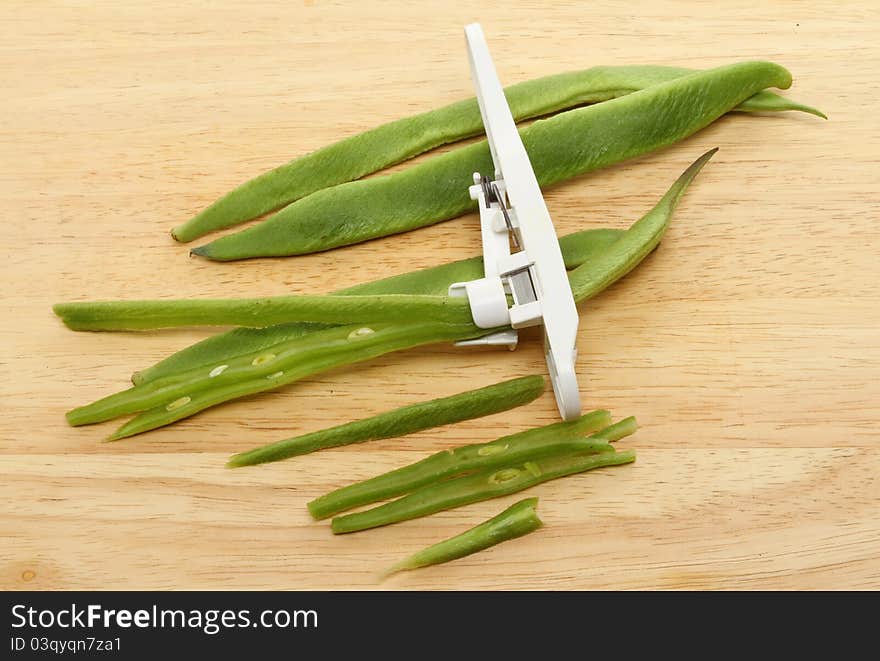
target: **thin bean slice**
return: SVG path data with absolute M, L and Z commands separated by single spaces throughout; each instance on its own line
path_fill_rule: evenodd
M 347 337 L 356 327 L 334 327 L 320 331 L 306 333 L 257 352 L 232 357 L 227 361 L 197 367 L 187 371 L 175 372 L 102 399 L 68 413 L 68 422 L 73 425 L 94 423 L 160 405 L 166 407 L 189 395 L 192 390 L 204 391 L 198 402 L 174 407 L 172 411 L 154 410 L 149 417 L 149 429 L 171 423 L 205 408 L 239 396 L 276 388 L 296 379 L 265 379 L 271 372 L 261 373 L 253 380 L 249 380 L 249 363 L 264 354 L 283 355 L 296 353 L 311 355 L 312 375 L 324 369 L 316 358 L 322 351 L 322 346 L 328 342 L 332 346 L 340 339 L 335 334 Z M 355 348 L 344 358 L 328 363 L 331 368 L 363 360 L 405 347 L 412 347 L 433 342 L 458 340 L 481 336 L 485 331 L 474 326 L 458 329 L 443 324 L 429 329 L 405 326 L 398 329 L 400 345 L 384 345 L 379 354 L 371 341 L 366 342 L 362 352 Z M 579 277 L 594 282 L 612 284 L 604 275 L 610 268 L 599 260 L 589 260 L 583 264 Z M 637 222 L 619 238 L 628 246 L 653 242 L 655 231 L 646 232 L 644 225 Z M 652 212 L 647 213 L 665 228 L 681 194 L 676 194 L 669 204 L 661 204 L 659 217 Z M 229 388 L 223 379 L 229 378 L 227 372 L 247 381 L 242 388 Z M 670 189 L 682 192 L 692 179 L 682 176 Z M 595 287 L 580 287 L 579 294 L 588 297 L 599 293 Z M 245 372 L 236 372 L 230 368 L 216 374 L 224 365 L 245 367 Z M 392 332 L 389 328 L 373 340 L 381 343 L 384 333 Z
M 196 394 L 207 390 L 225 388 L 232 384 L 248 384 L 246 390 L 256 392 L 271 389 L 330 368 L 364 360 L 397 350 L 446 340 L 450 341 L 468 333 L 467 329 L 443 324 L 423 323 L 333 327 L 298 339 L 267 351 L 241 356 L 211 368 L 200 368 L 131 388 L 69 412 L 68 419 L 71 425 L 89 424 L 156 407 L 165 408 L 185 397 L 191 397 L 188 406 L 172 406 L 169 412 L 179 413 L 193 410 L 197 401 Z
M 366 480 L 337 489 L 308 503 L 308 509 L 313 518 L 320 520 L 350 509 L 382 500 L 390 499 L 442 480 L 469 472 L 520 463 L 560 452 L 593 447 L 591 441 L 608 441 L 605 437 L 599 436 L 586 440 L 584 436 L 611 424 L 610 413 L 605 410 L 595 410 L 573 421 L 550 424 L 503 437 L 489 443 L 472 444 L 436 453 L 414 463 Z
M 616 452 L 612 450 L 589 454 L 571 453 L 541 458 L 513 466 L 470 474 L 422 487 L 398 499 L 371 509 L 334 518 L 330 526 L 334 534 L 342 534 L 364 530 L 425 516 L 438 512 L 485 500 L 515 493 L 546 481 L 602 467 L 629 463 L 635 460 L 635 453 L 631 451 Z
M 418 228 L 461 215 L 474 207 L 466 185 L 471 172 L 492 172 L 493 165 L 486 140 L 451 151 L 394 174 L 355 181 L 318 191 L 284 208 L 266 221 L 194 249 L 193 253 L 215 260 L 224 261 L 263 256 L 277 256 L 310 253 Z M 755 93 L 769 86 L 787 88 L 792 83 L 789 71 L 769 62 L 746 62 L 692 74 L 660 84 L 606 102 L 563 113 L 535 123 L 519 131 L 539 182 L 543 187 L 668 146 L 700 130 Z
M 328 326 L 304 322 L 293 322 L 262 328 L 238 328 L 214 335 L 176 353 L 148 368 L 132 374 L 132 382 L 136 385 L 199 367 L 220 365 L 234 357 L 264 350 Z M 450 283 L 473 280 L 484 276 L 481 256 L 462 260 L 355 286 L 335 293 L 336 295 L 379 294 L 411 294 L 440 295 L 446 294 Z M 623 234 L 624 229 L 598 228 L 569 234 L 560 239 L 560 245 L 567 268 L 573 268 L 598 256 Z
M 225 228 L 270 212 L 318 190 L 356 179 L 439 146 L 482 133 L 483 128 L 476 100 L 471 98 L 445 107 L 386 124 L 305 155 L 248 181 L 222 197 L 186 223 L 172 230 L 172 236 L 179 241 L 190 241 L 215 230 Z M 504 90 L 516 121 L 540 116 L 584 104 L 604 101 L 689 74 L 695 70 L 658 66 L 605 66 L 539 78 L 508 87 Z M 798 110 L 824 117 L 821 112 L 763 90 L 736 108 L 741 111 L 771 111 Z
M 347 296 L 321 295 L 305 295 L 231 299 L 195 299 L 75 302 L 56 304 L 52 309 L 70 329 L 80 331 L 148 330 L 184 326 L 233 326 L 264 327 L 280 323 L 297 321 L 336 324 L 406 323 L 414 319 L 427 319 L 437 323 L 466 324 L 472 321 L 468 299 L 445 296 L 423 295 L 386 294 Z
M 393 565 L 385 574 L 389 575 L 398 572 L 444 563 L 464 557 L 486 549 L 508 540 L 523 536 L 540 528 L 544 524 L 535 512 L 539 498 L 533 497 L 521 500 L 494 517 L 458 535 L 430 546 Z
M 422 430 L 480 417 L 507 410 L 529 403 L 541 395 L 545 385 L 544 377 L 536 375 L 509 380 L 482 388 L 407 406 L 342 425 L 287 439 L 234 455 L 227 463 L 227 467 L 237 467 L 277 461 L 323 449 L 367 441 L 401 436 Z

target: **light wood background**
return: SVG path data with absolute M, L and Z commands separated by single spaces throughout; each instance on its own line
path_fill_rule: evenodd
M 433 588 L 880 589 L 880 451 L 877 446 L 880 405 L 878 138 L 877 2 L 611 3 L 182 3 L 4 2 L 0 59 L 4 91 L 0 114 L 3 306 L 0 442 L 0 587 L 11 589 Z M 650 208 L 683 167 L 712 145 L 722 148 L 687 194 L 661 248 L 625 280 L 582 308 L 579 373 L 586 405 L 637 416 L 643 428 L 621 445 L 638 449 L 638 463 L 549 483 L 534 489 L 546 527 L 537 533 L 448 565 L 377 581 L 377 572 L 404 555 L 474 525 L 515 501 L 512 497 L 343 538 L 306 516 L 305 502 L 328 490 L 454 445 L 484 440 L 555 419 L 552 395 L 503 415 L 252 469 L 226 470 L 229 453 L 413 402 L 544 370 L 538 341 L 527 342 L 515 353 L 437 347 L 400 353 L 211 410 L 173 426 L 116 444 L 100 442 L 120 421 L 76 430 L 65 426 L 64 410 L 126 387 L 129 374 L 206 335 L 198 330 L 136 334 L 77 334 L 63 328 L 50 312 L 52 302 L 93 299 L 254 295 L 325 291 L 478 253 L 478 219 L 470 216 L 404 235 L 309 257 L 220 264 L 189 258 L 167 231 L 233 186 L 275 164 L 380 123 L 472 95 L 461 26 L 480 18 L 505 83 L 592 65 L 648 63 L 708 67 L 745 59 L 771 59 L 789 67 L 796 79 L 790 95 L 827 111 L 830 122 L 804 115 L 731 116 L 678 145 L 546 192 L 560 234 L 595 226 L 624 227 Z

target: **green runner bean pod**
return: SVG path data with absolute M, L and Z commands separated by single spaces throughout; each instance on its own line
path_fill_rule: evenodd
M 310 502 L 307 507 L 313 518 L 320 520 L 356 507 L 396 497 L 432 483 L 469 472 L 519 463 L 543 456 L 577 448 L 591 447 L 583 436 L 611 424 L 610 413 L 604 410 L 596 410 L 570 422 L 560 422 L 527 430 L 500 438 L 489 443 L 467 445 L 433 454 L 419 461 L 372 478 L 337 489 Z M 606 440 L 602 437 L 593 440 Z
M 429 515 L 438 512 L 485 500 L 515 493 L 546 481 L 602 467 L 629 463 L 635 460 L 635 453 L 631 451 L 616 452 L 609 445 L 607 450 L 588 454 L 565 454 L 545 457 L 508 467 L 483 471 L 424 486 L 398 499 L 371 509 L 334 518 L 330 526 L 334 534 L 351 533 Z
M 426 548 L 395 564 L 387 571 L 386 575 L 401 571 L 410 570 L 455 560 L 491 547 L 505 541 L 520 537 L 536 530 L 543 525 L 535 510 L 539 499 L 534 497 L 521 500 L 494 517 L 460 534 Z
M 476 100 L 472 98 L 440 108 L 386 124 L 312 152 L 244 183 L 215 202 L 186 223 L 172 230 L 172 236 L 179 241 L 190 241 L 211 232 L 255 218 L 322 189 L 356 179 L 439 146 L 482 133 L 483 127 Z M 535 79 L 507 87 L 505 92 L 512 113 L 517 121 L 545 115 L 584 104 L 604 101 L 689 74 L 695 70 L 657 66 L 600 66 Z M 773 111 L 798 110 L 824 117 L 821 112 L 764 90 L 741 103 L 737 111 Z
M 599 104 L 573 110 L 534 123 L 519 132 L 542 188 L 590 171 L 668 146 L 702 129 L 752 95 L 769 86 L 788 88 L 792 78 L 785 68 L 769 62 L 746 62 L 694 73 Z M 195 249 L 191 252 L 215 260 L 224 261 L 263 256 L 280 256 L 314 252 L 406 231 L 458 216 L 474 207 L 466 188 L 472 173 L 494 171 L 486 140 L 432 158 L 401 172 L 347 183 L 319 191 L 294 203 L 262 223 Z
M 486 387 L 411 405 L 338 426 L 283 440 L 234 455 L 227 463 L 227 467 L 237 467 L 277 461 L 323 449 L 372 440 L 403 436 L 417 431 L 484 416 L 518 407 L 534 400 L 543 393 L 545 382 L 543 376 L 529 376 L 490 385 Z

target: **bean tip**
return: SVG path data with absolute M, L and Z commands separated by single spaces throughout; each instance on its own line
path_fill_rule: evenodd
M 382 583 L 389 579 L 392 576 L 408 569 L 402 563 L 398 563 L 389 567 L 379 571 L 376 576 L 377 583 Z

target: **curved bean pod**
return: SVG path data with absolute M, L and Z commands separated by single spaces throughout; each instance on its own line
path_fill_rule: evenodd
M 396 497 L 427 485 L 469 472 L 519 463 L 548 455 L 590 446 L 583 436 L 612 424 L 610 413 L 605 410 L 596 410 L 569 422 L 560 422 L 527 430 L 500 438 L 488 443 L 473 444 L 435 453 L 419 461 L 363 481 L 337 489 L 308 503 L 309 512 L 317 521 L 353 508 Z
M 278 209 L 315 191 L 359 178 L 439 146 L 482 133 L 483 127 L 476 100 L 471 98 L 438 109 L 395 121 L 343 140 L 296 159 L 244 183 L 215 202 L 184 224 L 171 231 L 176 240 L 186 242 Z M 537 117 L 584 104 L 604 101 L 692 73 L 691 69 L 655 66 L 601 66 L 531 80 L 507 87 L 505 91 L 511 111 L 517 121 Z M 736 108 L 742 111 L 774 111 L 797 110 L 825 117 L 819 111 L 763 90 Z
M 584 173 L 668 146 L 698 131 L 766 87 L 788 88 L 792 82 L 789 71 L 770 62 L 746 62 L 692 74 L 599 104 L 566 112 L 535 123 L 519 131 L 541 187 L 545 187 Z M 294 203 L 260 224 L 193 249 L 193 253 L 218 261 L 309 253 L 410 230 L 458 216 L 474 207 L 466 186 L 472 172 L 489 172 L 494 169 L 486 140 L 432 158 L 401 172 L 348 183 L 318 191 Z
M 544 524 L 535 512 L 539 498 L 534 497 L 521 500 L 494 517 L 458 535 L 430 546 L 393 565 L 385 575 L 443 563 L 470 555 L 508 540 L 523 536 L 540 528 Z
M 657 247 L 670 222 L 673 213 L 685 191 L 696 176 L 719 149 L 715 148 L 703 154 L 682 173 L 652 210 L 635 223 L 616 241 L 606 250 L 588 263 L 583 264 L 569 272 L 569 280 L 574 299 L 579 302 L 591 298 L 608 287 L 629 272 Z
M 237 356 L 264 350 L 328 326 L 303 322 L 292 322 L 263 328 L 238 328 L 211 336 L 166 358 L 151 367 L 132 374 L 132 382 L 136 385 L 191 369 L 208 365 L 216 365 Z M 405 294 L 444 295 L 451 283 L 473 280 L 483 276 L 483 265 L 481 256 L 461 260 L 358 285 L 334 293 L 334 295 L 387 294 Z M 598 256 L 623 234 L 624 229 L 598 228 L 573 233 L 560 238 L 560 245 L 567 269 L 573 268 Z
M 567 454 L 545 457 L 514 466 L 478 472 L 422 487 L 398 499 L 371 509 L 334 518 L 330 526 L 334 534 L 344 534 L 391 524 L 424 516 L 473 503 L 514 493 L 547 481 L 597 468 L 629 463 L 635 460 L 635 453 L 631 451 L 616 452 L 612 449 L 590 454 Z
M 227 467 L 239 467 L 277 461 L 323 449 L 373 440 L 403 436 L 418 431 L 485 416 L 517 407 L 529 403 L 541 395 L 546 382 L 542 376 L 529 376 L 490 385 L 486 387 L 403 407 L 342 425 L 283 440 L 234 455 L 227 463 Z

